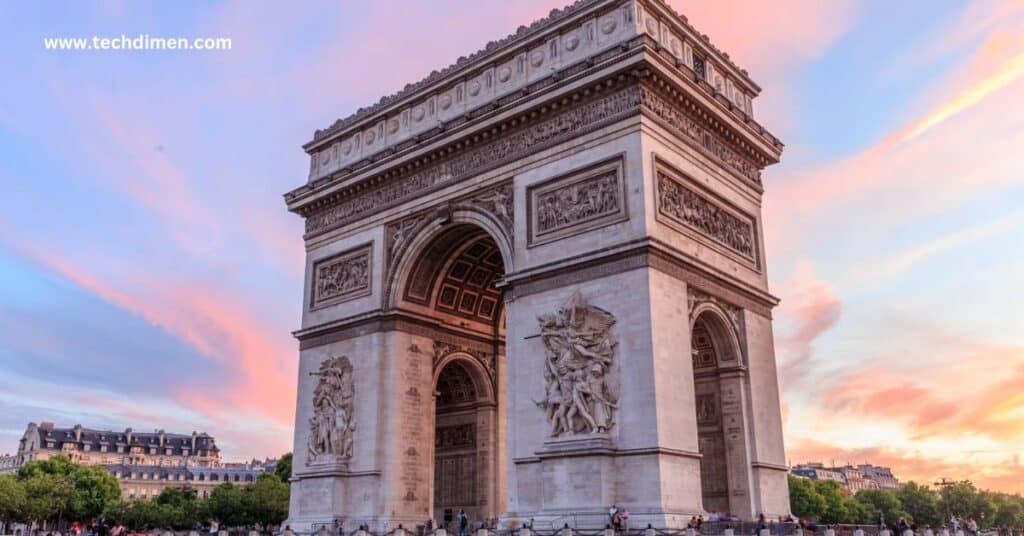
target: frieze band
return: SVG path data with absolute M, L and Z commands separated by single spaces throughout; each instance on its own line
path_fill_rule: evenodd
M 306 235 L 317 234 L 353 221 L 373 210 L 378 210 L 410 199 L 436 187 L 456 182 L 515 159 L 553 143 L 561 142 L 598 127 L 616 121 L 637 110 L 640 102 L 640 87 L 630 86 L 568 109 L 538 123 L 523 126 L 501 137 L 481 144 L 447 160 L 424 168 L 405 177 L 370 188 L 364 193 L 311 215 L 306 220 Z
M 658 214 L 672 222 L 694 230 L 749 260 L 757 263 L 753 218 L 745 215 L 741 217 L 710 199 L 710 197 L 685 184 L 683 179 L 675 173 L 671 173 L 659 165 L 656 173 Z

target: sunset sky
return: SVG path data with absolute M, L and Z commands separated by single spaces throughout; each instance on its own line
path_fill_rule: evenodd
M 298 350 L 290 332 L 299 326 L 303 268 L 302 221 L 286 211 L 280 194 L 304 183 L 309 161 L 300 147 L 314 132 L 566 3 L 557 1 L 379 1 L 367 2 L 0 3 L 0 97 L 0 453 L 14 451 L 28 421 L 214 434 L 228 459 L 277 455 L 291 449 Z M 1024 493 L 1024 0 L 965 3 L 943 0 L 862 3 L 842 0 L 673 0 L 672 4 L 765 88 L 755 103 L 755 117 L 787 144 L 782 163 L 765 170 L 765 229 L 771 289 L 783 302 L 774 314 L 788 460 L 890 464 L 901 479 L 969 478 L 983 487 Z M 45 51 L 43 37 L 121 36 L 231 37 L 231 51 Z

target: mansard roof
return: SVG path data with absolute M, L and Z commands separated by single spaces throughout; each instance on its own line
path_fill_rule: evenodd
M 89 446 L 90 450 L 99 451 L 101 446 L 138 446 L 146 448 L 157 447 L 164 449 L 171 448 L 173 456 L 182 456 L 186 450 L 191 454 L 193 450 L 204 449 L 216 452 L 219 450 L 213 437 L 205 433 L 196 433 L 194 437 L 196 442 L 194 449 L 192 445 L 193 435 L 157 431 L 151 432 L 134 432 L 130 428 L 124 431 L 116 431 L 74 427 L 53 427 L 51 423 L 44 423 L 37 427 L 41 443 L 39 448 L 47 450 L 62 450 L 65 444 L 73 444 L 79 447 Z M 160 438 L 162 432 L 164 440 L 161 445 Z M 48 445 L 52 442 L 53 446 Z

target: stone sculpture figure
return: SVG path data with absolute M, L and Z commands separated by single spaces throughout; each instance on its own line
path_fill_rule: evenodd
M 602 434 L 613 428 L 618 399 L 615 387 L 610 374 L 616 343 L 610 332 L 616 320 L 612 314 L 584 302 L 581 295 L 577 291 L 570 298 L 566 305 L 555 313 L 538 316 L 542 341 L 545 347 L 545 399 L 535 403 L 544 409 L 550 424 L 552 437 L 569 436 L 585 433 Z
M 345 461 L 352 457 L 353 433 L 356 427 L 353 410 L 354 392 L 353 369 L 346 356 L 323 360 L 318 371 L 310 374 L 320 378 L 313 395 L 313 414 L 309 421 L 310 426 L 309 445 L 309 462 L 315 462 L 327 460 Z

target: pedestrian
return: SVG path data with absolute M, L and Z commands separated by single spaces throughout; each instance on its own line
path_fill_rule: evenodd
M 608 511 L 609 522 L 613 528 L 615 526 L 616 516 L 618 512 L 618 508 L 613 504 Z
M 467 536 L 468 518 L 464 510 L 460 509 L 457 520 L 459 527 L 459 536 Z
M 761 536 L 761 531 L 769 529 L 768 528 L 767 520 L 764 513 L 760 513 L 757 524 L 757 536 Z
M 620 518 L 621 526 L 622 530 L 628 531 L 629 527 L 628 522 L 629 524 L 630 513 L 628 508 L 623 508 Z

